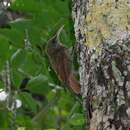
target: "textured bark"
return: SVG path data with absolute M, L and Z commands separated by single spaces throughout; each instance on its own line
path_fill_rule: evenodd
M 101 38 L 100 43 L 102 44 L 97 44 L 93 47 L 87 44 L 87 40 L 90 38 L 86 34 L 86 29 L 89 25 L 89 23 L 86 23 L 86 18 L 89 13 L 89 7 L 92 0 L 73 0 L 73 9 L 72 14 L 75 24 L 74 26 L 75 30 L 75 35 L 77 42 L 80 55 L 80 81 L 82 89 L 83 104 L 86 114 L 86 124 L 87 130 L 130 130 L 130 43 L 129 28 L 126 27 L 127 32 L 123 30 L 126 25 L 118 26 L 116 25 L 111 27 L 113 31 L 114 37 L 113 39 L 113 35 L 108 36 L 104 38 L 100 32 L 100 27 L 98 31 L 100 35 L 96 36 Z M 114 1 L 113 3 L 116 9 L 118 9 L 117 4 L 118 1 Z M 107 26 L 110 25 L 108 20 Z M 102 2 L 102 0 L 96 0 L 98 1 Z M 118 14 L 117 17 L 121 17 Z M 122 30 L 122 26 L 124 26 L 123 28 Z M 120 34 L 119 32 L 120 29 Z
M 84 45 L 84 44 L 86 40 L 86 39 L 85 35 L 81 32 L 83 29 L 85 25 L 85 17 L 87 10 L 87 2 L 89 1 L 85 0 L 73 0 L 73 4 L 72 15 L 73 18 L 75 23 L 74 25 L 76 41 L 77 41 L 77 48 L 80 53 L 80 69 L 79 71 L 80 77 L 81 91 L 83 99 L 83 107 L 85 112 L 86 120 L 86 127 L 88 128 L 90 123 L 89 122 L 91 115 L 91 104 L 89 102 L 89 98 L 87 92 L 88 94 L 88 85 L 89 77 L 88 79 L 89 69 L 89 61 L 90 61 L 89 57 L 90 57 L 89 55 L 87 46 Z

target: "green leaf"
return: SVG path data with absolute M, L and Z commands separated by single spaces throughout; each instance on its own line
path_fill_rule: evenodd
M 26 108 L 30 110 L 34 113 L 36 113 L 37 109 L 37 105 L 36 101 L 32 98 L 31 94 L 24 92 L 22 92 L 22 94 L 21 92 L 19 96 L 22 101 L 22 105 Z
M 16 130 L 25 130 L 25 127 L 20 127 Z
M 20 10 L 24 12 L 37 12 L 41 11 L 42 7 L 42 3 L 41 5 L 42 2 L 34 0 L 15 0 L 13 3 L 12 1 L 11 8 L 15 10 Z
M 17 29 L 12 28 L 14 29 L 5 29 L 1 30 L 0 28 L 0 35 L 4 37 L 5 38 L 14 45 L 18 47 L 24 47 L 24 32 L 21 31 Z
M 48 85 L 48 82 L 47 77 L 41 74 L 37 76 L 30 80 L 29 85 L 28 83 L 28 88 L 32 93 L 43 94 L 47 94 L 48 93 L 50 89 Z
M 83 114 L 78 113 L 74 113 L 71 118 L 70 117 L 69 123 L 75 126 L 82 125 L 86 122 L 85 121 Z
M 49 128 L 51 129 L 44 129 L 47 130 L 57 130 L 53 128 Z
M 87 128 L 80 126 L 73 126 L 75 127 L 69 126 L 64 127 L 62 130 L 85 130 Z
M 19 69 L 20 69 L 27 74 L 30 75 L 36 76 L 37 75 L 41 72 L 42 66 L 42 64 L 37 63 L 37 60 L 36 62 L 34 56 L 33 52 L 30 52 L 26 51 L 25 59 L 24 59 L 22 64 L 21 65 Z
M 7 39 L 3 38 L 5 37 L 0 36 L 0 69 L 2 69 L 3 65 L 4 65 L 6 60 L 9 59 L 10 53 L 9 45 Z
M 15 52 L 14 53 L 11 58 L 11 60 L 12 66 L 16 68 L 16 67 L 20 67 L 23 63 L 24 59 L 25 61 L 25 55 L 26 57 L 25 51 L 21 49 L 19 49 Z
M 20 86 L 21 82 L 25 77 L 26 76 L 17 71 L 17 70 L 18 69 L 13 67 L 11 71 L 12 81 L 13 85 L 17 90 Z
M 23 126 L 30 127 L 32 126 L 31 119 L 29 116 L 25 115 L 24 114 L 19 112 L 17 115 L 16 120 L 16 121 L 19 126 Z
M 11 27 L 14 29 L 21 31 L 19 32 L 24 32 L 24 38 L 25 36 L 25 28 L 27 30 L 28 34 L 28 39 L 32 45 L 35 45 L 41 42 L 41 37 L 44 36 L 45 38 L 45 35 L 43 33 L 43 29 L 41 28 L 45 25 L 42 23 L 39 27 L 38 22 L 37 24 L 34 20 L 31 19 L 29 18 L 22 21 L 14 22 L 11 23 Z M 36 17 L 32 18 L 34 19 Z M 47 31 L 46 32 L 47 34 Z

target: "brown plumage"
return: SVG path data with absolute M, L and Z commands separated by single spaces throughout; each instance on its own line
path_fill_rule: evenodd
M 63 28 L 62 26 L 57 33 L 57 34 L 52 37 L 48 42 L 47 46 L 46 50 L 47 48 L 47 54 L 49 58 L 50 62 L 52 66 L 52 67 L 58 76 L 59 79 L 69 87 L 69 89 L 70 89 L 76 94 L 80 94 L 80 85 L 79 83 L 74 76 L 71 69 L 71 60 L 70 60 L 68 55 L 67 50 L 61 43 L 60 45 L 59 36 L 59 35 L 61 31 Z

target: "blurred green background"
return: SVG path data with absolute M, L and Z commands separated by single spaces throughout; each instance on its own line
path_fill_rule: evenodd
M 8 59 L 11 69 L 11 80 L 14 87 L 15 91 L 19 91 L 19 87 L 23 79 L 27 77 L 31 77 L 31 79 L 26 87 L 29 92 L 23 91 L 17 92 L 19 93 L 14 96 L 22 101 L 22 107 L 18 108 L 16 112 L 16 118 L 15 122 L 18 127 L 22 127 L 18 130 L 24 130 L 25 127 L 28 130 L 84 130 L 84 120 L 82 106 L 75 98 L 75 96 L 67 90 L 65 91 L 62 84 L 58 79 L 54 72 L 51 68 L 47 57 L 45 51 L 45 47 L 49 38 L 51 38 L 58 29 L 63 25 L 65 26 L 60 38 L 63 44 L 68 48 L 72 48 L 75 43 L 72 18 L 71 17 L 71 0 L 13 0 L 9 8 L 14 11 L 23 13 L 23 18 L 17 19 L 9 23 L 10 28 L 0 28 L 0 70 L 2 73 L 5 63 Z M 12 120 L 11 112 L 4 108 L 7 106 L 0 103 L 1 106 L 0 111 L 0 130 L 8 129 Z M 40 51 L 36 47 L 43 45 L 43 51 L 41 55 Z M 0 88 L 5 88 L 3 82 L 0 82 Z M 77 62 L 74 62 L 74 63 L 76 67 Z

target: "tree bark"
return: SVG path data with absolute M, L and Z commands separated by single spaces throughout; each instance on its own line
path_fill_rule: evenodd
M 129 1 L 125 0 L 73 0 L 72 16 L 74 21 L 75 35 L 79 51 L 80 71 L 79 70 L 80 76 L 80 83 L 82 88 L 81 91 L 83 99 L 83 106 L 85 111 L 86 121 L 86 130 L 130 130 L 130 13 L 129 15 L 130 8 Z

